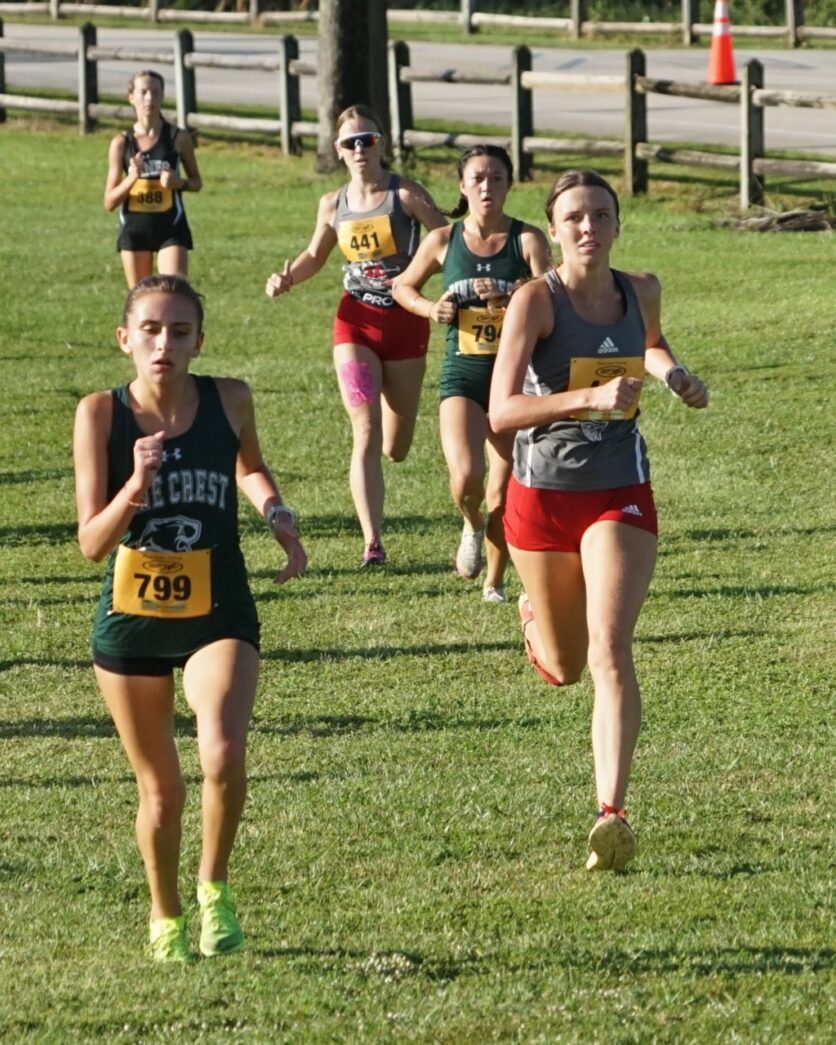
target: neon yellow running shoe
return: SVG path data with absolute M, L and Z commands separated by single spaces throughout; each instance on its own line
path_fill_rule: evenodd
M 202 924 L 200 940 L 200 950 L 203 955 L 208 957 L 236 952 L 244 945 L 244 935 L 237 917 L 233 895 L 226 882 L 198 882 L 197 895 L 202 914 Z
M 162 963 L 169 962 L 187 963 L 192 961 L 193 957 L 189 950 L 187 936 L 185 915 L 174 917 L 167 917 L 150 920 L 148 953 L 153 961 Z

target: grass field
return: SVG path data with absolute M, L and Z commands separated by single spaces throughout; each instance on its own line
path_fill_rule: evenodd
M 251 788 L 232 871 L 249 947 L 241 956 L 180 969 L 150 967 L 143 958 L 148 897 L 133 837 L 134 783 L 91 677 L 87 645 L 102 568 L 83 560 L 75 544 L 70 432 L 77 398 L 129 376 L 113 336 L 124 292 L 113 217 L 100 208 L 108 136 L 77 137 L 70 129 L 12 123 L 0 128 L 0 353 L 2 364 L 0 747 L 2 751 L 0 1035 L 11 1042 L 125 1041 L 696 1042 L 826 1042 L 835 998 L 833 897 L 833 411 L 836 239 L 828 234 L 745 234 L 715 227 L 734 188 L 670 183 L 647 201 L 628 201 L 616 265 L 657 271 L 663 281 L 665 328 L 676 351 L 713 389 L 711 409 L 689 413 L 661 389 L 648 388 L 642 403 L 661 521 L 660 562 L 636 641 L 646 714 L 628 802 L 641 850 L 630 874 L 590 876 L 582 870 L 593 811 L 589 680 L 559 693 L 544 686 L 526 666 L 513 606 L 490 607 L 451 568 L 459 528 L 448 497 L 435 421 L 441 337 L 435 332 L 415 447 L 407 463 L 387 469 L 387 569 L 367 576 L 355 567 L 362 547 L 346 483 L 349 438 L 330 365 L 330 323 L 338 288 L 338 263 L 276 303 L 263 296 L 265 276 L 307 242 L 318 195 L 335 182 L 313 176 L 311 155 L 291 161 L 268 149 L 207 143 L 198 152 L 206 189 L 187 201 L 196 243 L 191 276 L 208 298 L 207 340 L 199 370 L 246 377 L 254 386 L 262 440 L 288 501 L 299 509 L 312 567 L 304 580 L 276 590 L 276 547 L 253 514 L 243 516 L 244 543 L 263 626 L 264 668 L 250 744 Z M 191 914 L 198 841 L 198 772 L 192 724 L 181 702 L 176 731 L 189 786 L 181 885 Z M 514 188 L 509 210 L 539 223 L 546 182 Z M 446 206 L 456 198 L 451 163 L 418 170 Z

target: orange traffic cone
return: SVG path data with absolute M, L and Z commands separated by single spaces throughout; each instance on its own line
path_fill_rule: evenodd
M 737 83 L 730 28 L 729 7 L 727 0 L 716 0 L 714 10 L 712 36 L 707 82 L 716 85 Z

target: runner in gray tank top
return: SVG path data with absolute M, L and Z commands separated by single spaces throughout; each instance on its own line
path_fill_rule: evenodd
M 268 278 L 265 289 L 269 297 L 277 297 L 318 273 L 335 247 L 343 253 L 343 294 L 337 308 L 332 335 L 334 364 L 344 408 L 352 426 L 353 442 L 349 479 L 353 501 L 363 534 L 362 567 L 383 566 L 386 560 L 382 537 L 384 496 L 383 455 L 393 461 L 403 461 L 411 448 L 425 368 L 430 324 L 404 311 L 392 298 L 391 281 L 406 265 L 418 244 L 421 225 L 430 230 L 447 223 L 422 185 L 391 173 L 382 162 L 384 143 L 379 117 L 365 105 L 351 106 L 338 117 L 335 150 L 350 172 L 350 183 L 321 197 L 314 234 L 307 249 Z
M 523 279 L 546 272 L 550 263 L 549 243 L 539 229 L 506 215 L 503 207 L 512 183 L 512 164 L 506 150 L 494 145 L 477 145 L 465 151 L 458 160 L 459 203 L 448 215 L 455 218 L 466 215 L 463 221 L 434 230 L 426 238 L 408 269 L 395 282 L 395 298 L 413 313 L 447 325 L 446 350 L 440 378 L 441 403 L 439 413 L 442 446 L 448 470 L 452 499 L 461 513 L 463 526 L 454 564 L 459 575 L 469 581 L 480 576 L 483 563 L 483 542 L 487 551 L 487 568 L 482 592 L 484 601 L 500 605 L 505 602 L 504 578 L 509 556 L 502 522 L 509 475 L 512 435 L 491 432 L 487 412 L 490 382 L 505 309 L 513 288 Z M 444 294 L 435 302 L 421 294 L 426 281 L 439 270 L 444 278 Z
M 592 735 L 599 814 L 589 834 L 589 870 L 622 870 L 636 853 L 636 841 L 624 808 L 628 778 L 640 725 L 641 699 L 633 661 L 632 635 L 651 580 L 656 557 L 657 525 L 645 446 L 637 427 L 639 399 L 645 372 L 663 382 L 689 407 L 706 407 L 709 397 L 704 383 L 675 360 L 660 328 L 660 283 L 654 275 L 616 272 L 610 268 L 610 251 L 620 231 L 618 198 L 609 184 L 594 171 L 566 171 L 553 187 L 545 207 L 551 235 L 561 250 L 562 262 L 554 272 L 521 288 L 512 298 L 505 320 L 491 389 L 490 418 L 496 431 L 515 432 L 514 473 L 509 484 L 505 523 L 510 553 L 525 588 L 519 603 L 524 642 L 531 665 L 549 684 L 566 685 L 576 682 L 588 664 L 595 692 Z
M 185 962 L 191 958 L 178 889 L 181 824 L 185 790 L 174 739 L 174 668 L 182 668 L 183 693 L 196 719 L 201 768 L 203 836 L 197 888 L 201 917 L 200 951 L 207 956 L 231 953 L 242 946 L 243 936 L 228 883 L 228 866 L 246 792 L 245 749 L 259 668 L 258 625 L 239 543 L 236 486 L 261 513 L 289 560 L 275 579 L 278 584 L 303 573 L 307 560 L 293 520 L 260 453 L 250 389 L 243 381 L 191 376 L 189 366 L 202 347 L 202 297 L 181 277 L 157 275 L 141 280 L 129 293 L 117 334 L 120 347 L 133 363 L 136 377 L 125 387 L 86 396 L 78 404 L 73 443 L 79 544 L 83 555 L 95 561 L 110 558 L 94 635 L 95 676 L 137 780 L 139 795 L 136 834 L 151 894 L 149 953 L 152 960 Z

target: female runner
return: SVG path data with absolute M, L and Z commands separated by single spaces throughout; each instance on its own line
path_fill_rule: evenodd
M 74 436 L 78 537 L 82 554 L 95 561 L 110 557 L 93 634 L 94 673 L 136 777 L 139 794 L 136 834 L 151 893 L 149 953 L 157 962 L 190 960 L 186 923 L 178 893 L 178 871 L 185 790 L 174 737 L 174 668 L 182 668 L 184 695 L 196 717 L 198 750 L 203 777 L 202 808 L 203 834 L 197 893 L 202 915 L 200 950 L 206 957 L 239 950 L 244 940 L 228 882 L 228 865 L 246 793 L 245 746 L 259 669 L 259 626 L 239 543 L 237 488 L 252 502 L 289 558 L 276 583 L 301 575 L 307 562 L 291 510 L 286 507 L 259 450 L 250 388 L 239 380 L 192 376 L 188 368 L 203 346 L 202 298 L 181 277 L 156 275 L 139 282 L 128 295 L 117 336 L 122 351 L 132 359 L 136 374 L 128 385 L 84 397 L 77 408 Z
M 166 122 L 161 112 L 164 89 L 163 77 L 155 71 L 145 70 L 134 75 L 129 82 L 128 97 L 136 112 L 136 120 L 131 130 L 117 134 L 111 141 L 108 156 L 108 171 L 104 196 L 105 210 L 112 211 L 119 207 L 121 228 L 117 244 L 129 288 L 152 273 L 155 253 L 159 273 L 187 275 L 188 253 L 193 244 L 182 201 L 182 192 L 198 192 L 202 186 L 191 134 Z M 186 176 L 178 171 L 181 161 Z
M 463 529 L 455 560 L 456 571 L 467 580 L 481 575 L 483 539 L 487 546 L 487 568 L 482 597 L 489 603 L 505 603 L 504 576 L 509 556 L 502 521 L 507 484 L 511 471 L 512 435 L 493 433 L 487 416 L 490 385 L 504 312 L 512 290 L 522 280 L 545 273 L 550 264 L 550 245 L 540 230 L 506 214 L 503 209 L 512 181 L 512 163 L 504 148 L 481 144 L 465 151 L 458 161 L 460 200 L 449 216 L 456 218 L 466 213 L 464 221 L 434 230 L 427 236 L 406 271 L 395 282 L 394 297 L 408 311 L 447 325 L 446 351 L 440 379 L 440 429 L 452 497 L 463 518 Z M 424 297 L 420 292 L 429 277 L 440 270 L 443 274 L 444 293 L 437 302 Z M 487 492 L 485 450 L 490 464 Z M 487 521 L 481 509 L 486 501 Z
M 624 808 L 627 783 L 640 724 L 641 704 L 632 651 L 633 632 L 655 567 L 657 522 L 645 445 L 635 422 L 644 372 L 665 383 L 688 407 L 705 408 L 709 397 L 704 383 L 675 360 L 661 331 L 660 284 L 654 275 L 618 272 L 610 267 L 610 252 L 619 233 L 619 203 L 613 188 L 593 170 L 566 171 L 553 186 L 545 206 L 550 232 L 562 253 L 560 266 L 516 292 L 507 312 L 491 390 L 490 422 L 499 432 L 515 432 L 513 475 L 509 484 L 505 523 L 510 552 L 524 587 L 519 603 L 525 644 L 531 665 L 551 685 L 575 683 L 588 663 L 594 687 L 592 742 L 599 813 L 589 837 L 589 870 L 623 869 L 636 853 L 636 841 Z
M 398 306 L 391 294 L 391 280 L 405 268 L 418 246 L 421 225 L 430 230 L 445 223 L 423 186 L 388 171 L 382 163 L 383 139 L 380 121 L 371 109 L 358 104 L 345 110 L 338 119 L 335 148 L 351 174 L 348 184 L 321 197 L 315 231 L 307 249 L 267 280 L 266 295 L 276 297 L 319 272 L 337 244 L 345 257 L 342 294 L 333 328 L 334 362 L 343 403 L 353 430 L 353 446 L 349 476 L 352 496 L 364 537 L 363 566 L 383 565 L 386 558 L 381 536 L 384 498 L 382 454 L 394 461 L 404 461 L 412 443 L 428 348 L 429 326 L 426 319 L 415 318 Z

